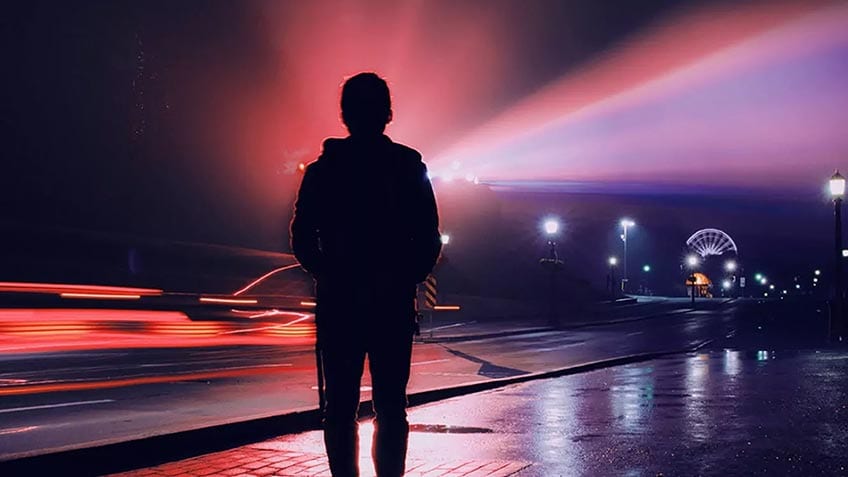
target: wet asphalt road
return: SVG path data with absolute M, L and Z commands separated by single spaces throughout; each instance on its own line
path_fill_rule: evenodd
M 311 347 L 303 345 L 290 347 L 244 346 L 180 349 L 164 348 L 60 352 L 5 357 L 3 379 L 20 379 L 47 384 L 54 380 L 64 386 L 69 382 L 94 378 L 104 386 L 77 390 L 0 396 L 0 459 L 64 448 L 104 443 L 207 426 L 316 406 L 314 363 Z M 651 320 L 557 332 L 544 332 L 466 341 L 419 344 L 415 346 L 410 392 L 524 374 L 632 354 L 686 348 L 735 333 L 740 320 L 736 305 L 721 307 L 715 302 L 707 309 Z M 161 380 L 114 387 L 114 381 L 141 376 L 165 377 Z M 363 397 L 369 397 L 365 387 Z

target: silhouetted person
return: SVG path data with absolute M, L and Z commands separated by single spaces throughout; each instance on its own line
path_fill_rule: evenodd
M 392 117 L 390 94 L 386 82 L 374 73 L 361 73 L 347 80 L 342 89 L 341 114 L 350 135 L 343 139 L 325 139 L 320 157 L 306 168 L 295 207 L 291 230 L 292 249 L 301 265 L 315 277 L 317 302 L 316 315 L 319 354 L 325 378 L 324 439 L 332 474 L 337 477 L 358 476 L 358 426 L 356 421 L 364 362 L 368 355 L 375 415 L 372 457 L 379 477 L 395 477 L 404 474 L 408 435 L 406 387 L 409 377 L 415 317 L 414 300 L 416 287 L 431 271 L 441 250 L 436 203 L 421 155 L 411 148 L 393 142 L 383 132 Z

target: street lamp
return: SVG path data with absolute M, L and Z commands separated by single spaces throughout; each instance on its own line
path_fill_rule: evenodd
M 736 271 L 737 269 L 737 263 L 733 260 L 729 260 L 725 262 L 725 269 L 726 271 L 731 273 Z
M 615 268 L 618 264 L 618 260 L 616 256 L 612 256 L 608 258 L 609 271 L 608 276 L 608 287 L 610 292 L 611 298 L 614 300 L 616 296 L 616 289 Z
M 622 289 L 623 292 L 626 292 L 627 282 L 628 284 L 627 259 L 627 245 L 628 229 L 636 225 L 634 221 L 630 219 L 626 218 L 620 221 L 620 224 L 624 232 L 620 236 L 623 242 L 623 266 Z
M 544 232 L 548 239 L 549 251 L 549 257 L 540 259 L 540 263 L 543 268 L 547 268 L 550 272 L 550 295 L 549 324 L 554 327 L 558 326 L 558 316 L 556 302 L 556 290 L 557 292 L 556 278 L 557 272 L 563 267 L 563 261 L 559 259 L 557 254 L 555 238 L 559 233 L 561 225 L 558 219 L 554 218 L 549 218 L 544 220 L 542 227 Z
M 829 189 L 834 205 L 834 218 L 835 222 L 834 237 L 834 281 L 833 306 L 831 307 L 830 326 L 830 331 L 835 339 L 840 340 L 843 315 L 842 311 L 844 294 L 842 284 L 842 225 L 841 214 L 842 202 L 845 192 L 846 180 L 837 170 L 829 181 Z
M 441 243 L 444 245 L 448 245 L 450 241 L 450 237 L 451 238 L 449 234 L 441 234 L 440 239 Z
M 691 285 L 691 294 L 692 306 L 694 309 L 695 305 L 696 283 L 696 278 L 694 270 L 697 268 L 700 262 L 698 256 L 693 254 L 686 257 L 686 263 L 689 269 L 690 274 L 687 280 Z

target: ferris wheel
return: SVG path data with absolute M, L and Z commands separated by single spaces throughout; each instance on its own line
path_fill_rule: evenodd
M 702 229 L 694 233 L 686 242 L 689 247 L 703 258 L 713 255 L 721 255 L 730 251 L 738 254 L 737 246 L 731 237 L 723 231 L 711 228 Z

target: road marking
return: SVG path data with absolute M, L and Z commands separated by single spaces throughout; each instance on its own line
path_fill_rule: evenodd
M 447 325 L 431 328 L 424 330 L 422 330 L 422 334 L 425 331 L 433 331 L 447 329 L 466 325 L 475 323 L 475 321 L 471 321 L 469 322 L 463 322 Z
M 0 436 L 4 435 L 15 434 L 26 432 L 37 429 L 40 426 L 27 426 L 23 427 L 11 428 L 8 429 L 0 430 Z
M 433 360 L 417 362 L 411 364 L 411 366 L 424 365 L 437 363 L 449 361 L 449 359 L 436 359 L 438 360 Z
M 84 380 L 68 381 L 49 381 L 20 386 L 0 387 L 0 396 L 33 394 L 64 391 L 62 392 L 98 389 L 103 389 L 152 384 L 170 383 L 174 384 L 189 381 L 202 381 L 246 376 L 250 375 L 267 374 L 269 368 L 291 367 L 291 363 L 221 368 L 219 370 L 158 376 L 154 375 L 141 375 L 134 377 L 115 379 L 104 381 L 88 381 Z
M 104 400 L 83 401 L 63 403 L 44 405 L 14 408 L 0 409 L 0 414 L 44 409 L 67 407 L 98 404 L 114 402 L 116 400 L 110 399 L 102 399 Z

